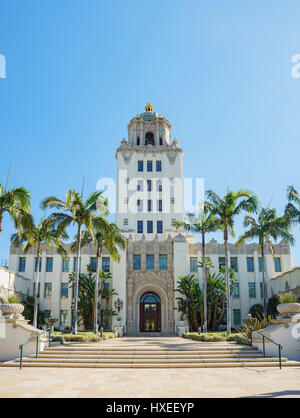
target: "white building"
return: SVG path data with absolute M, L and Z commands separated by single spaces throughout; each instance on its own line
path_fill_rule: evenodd
M 128 126 L 128 140 L 123 140 L 116 152 L 117 166 L 117 199 L 116 222 L 128 241 L 126 250 L 120 252 L 121 258 L 120 263 L 111 263 L 107 253 L 103 255 L 103 269 L 112 273 L 110 286 L 116 290 L 118 294 L 113 302 L 118 298 L 122 301 L 122 308 L 119 313 L 127 332 L 131 334 L 150 331 L 165 334 L 174 333 L 180 320 L 178 311 L 174 309 L 176 304 L 174 292 L 179 276 L 192 273 L 198 276 L 201 282 L 201 271 L 197 269 L 197 263 L 201 258 L 201 247 L 191 235 L 177 233 L 172 226 L 174 220 L 184 220 L 183 185 L 183 152 L 176 140 L 171 141 L 171 125 L 167 119 L 154 111 L 153 107 L 148 103 L 144 112 L 131 120 Z M 58 318 L 60 326 L 71 325 L 71 292 L 68 288 L 68 274 L 75 269 L 75 255 L 70 253 L 68 262 L 64 262 L 61 257 L 50 249 L 45 247 L 42 254 L 40 281 L 40 308 Z M 236 272 L 237 282 L 232 304 L 234 325 L 239 325 L 240 320 L 246 317 L 251 306 L 262 302 L 261 288 L 262 276 L 257 244 L 246 244 L 237 248 L 229 245 L 232 266 Z M 268 281 L 268 296 L 271 296 L 270 279 L 291 268 L 290 246 L 282 240 L 275 248 L 275 259 L 270 252 L 266 251 L 266 273 Z M 9 268 L 20 273 L 33 280 L 35 275 L 35 257 L 33 252 L 25 256 L 20 249 L 11 247 Z M 206 251 L 217 271 L 220 264 L 224 264 L 224 246 L 212 239 L 207 245 Z M 84 247 L 81 256 L 81 271 L 85 271 L 87 266 L 95 255 L 95 249 L 91 247 Z

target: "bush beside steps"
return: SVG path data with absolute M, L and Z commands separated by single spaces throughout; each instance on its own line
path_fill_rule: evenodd
M 225 332 L 203 333 L 199 335 L 197 332 L 188 332 L 190 333 L 185 333 L 182 335 L 184 339 L 185 338 L 204 342 L 215 342 L 230 341 L 234 341 L 239 344 L 248 345 L 250 345 L 250 342 L 246 336 L 240 333 L 234 333 L 227 336 L 227 333 Z
M 81 331 L 76 334 L 78 335 L 74 335 L 71 333 L 67 333 L 55 331 L 55 332 L 51 334 L 51 340 L 54 341 L 61 342 L 59 343 L 64 344 L 66 342 L 97 342 L 102 340 L 101 338 L 101 334 L 99 332 L 96 336 L 92 331 Z M 117 338 L 119 334 L 112 332 L 103 332 L 103 340 L 109 340 L 107 339 Z

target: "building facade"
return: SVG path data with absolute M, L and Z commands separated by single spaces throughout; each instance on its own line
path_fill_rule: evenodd
M 116 152 L 117 167 L 116 222 L 127 241 L 126 249 L 120 252 L 120 263 L 111 262 L 109 255 L 104 253 L 102 259 L 103 270 L 112 272 L 112 277 L 109 286 L 115 289 L 118 295 L 113 297 L 112 306 L 118 298 L 122 303 L 118 315 L 128 334 L 151 332 L 163 334 L 175 333 L 181 317 L 176 309 L 176 289 L 179 276 L 190 274 L 196 275 L 202 284 L 201 270 L 196 266 L 201 259 L 201 248 L 193 236 L 185 233 L 178 233 L 173 227 L 174 220 L 182 221 L 184 217 L 183 184 L 183 152 L 176 139 L 171 139 L 171 123 L 163 116 L 155 112 L 151 104 L 148 104 L 143 112 L 132 119 L 128 126 L 128 140 L 123 139 Z M 68 285 L 69 275 L 75 268 L 76 255 L 71 254 L 68 245 L 69 259 L 65 261 L 51 249 L 44 246 L 40 266 L 40 308 L 58 319 L 57 326 L 70 326 L 72 295 Z M 229 245 L 229 249 L 232 267 L 235 271 L 237 280 L 232 300 L 233 320 L 235 327 L 248 315 L 251 306 L 262 302 L 262 283 L 261 262 L 258 251 L 258 245 L 254 243 L 239 246 Z M 274 258 L 270 251 L 266 250 L 267 297 L 272 295 L 270 284 L 270 279 L 291 268 L 290 246 L 283 241 L 274 246 L 275 253 Z M 34 252 L 24 255 L 20 249 L 11 246 L 9 268 L 31 279 L 32 287 L 34 279 L 36 266 Z M 224 246 L 213 239 L 207 245 L 206 252 L 212 263 L 216 272 L 225 262 Z M 95 261 L 95 248 L 88 246 L 82 249 L 81 258 L 81 271 L 86 271 L 86 266 Z M 112 325 L 117 324 L 114 318 Z

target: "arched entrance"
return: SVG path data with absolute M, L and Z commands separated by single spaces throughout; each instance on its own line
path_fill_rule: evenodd
M 161 303 L 160 299 L 158 295 L 152 292 L 144 293 L 140 299 L 140 332 L 161 332 Z

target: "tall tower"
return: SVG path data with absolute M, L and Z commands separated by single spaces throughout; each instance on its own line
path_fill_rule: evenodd
M 157 239 L 162 240 L 174 231 L 172 225 L 175 220 L 183 220 L 184 207 L 183 202 L 183 153 L 176 139 L 171 140 L 171 123 L 163 116 L 155 112 L 153 106 L 148 102 L 143 113 L 139 114 L 131 120 L 128 126 L 128 140 L 123 139 L 116 152 L 117 166 L 117 174 L 116 223 L 124 233 L 129 232 L 134 239 L 139 239 L 144 235 L 147 240 Z

